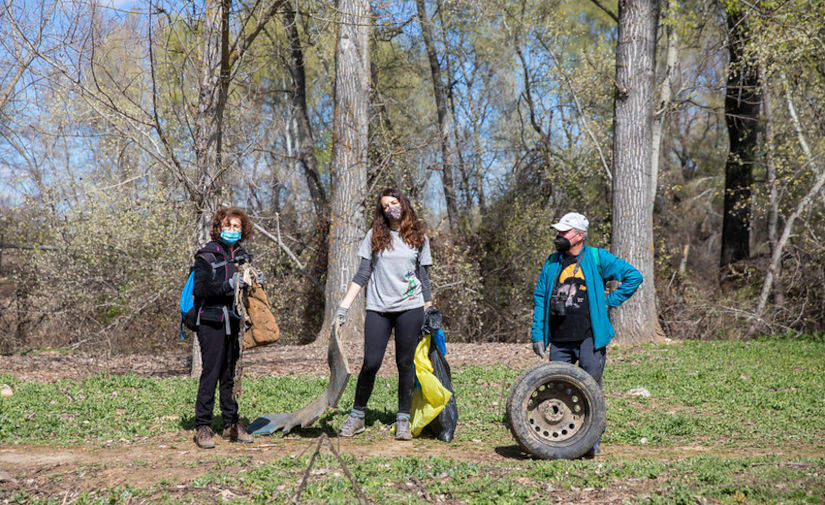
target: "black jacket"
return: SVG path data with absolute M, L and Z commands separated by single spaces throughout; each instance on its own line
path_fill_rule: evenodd
M 221 241 L 211 241 L 198 251 L 195 256 L 193 293 L 195 298 L 195 304 L 200 307 L 200 322 L 224 323 L 227 312 L 232 315 L 234 303 L 234 291 L 231 287 L 229 281 L 236 272 L 235 264 L 229 261 L 247 253 L 240 245 L 229 246 Z M 210 263 L 213 258 L 216 265 L 215 269 Z M 210 257 L 210 253 L 214 258 Z

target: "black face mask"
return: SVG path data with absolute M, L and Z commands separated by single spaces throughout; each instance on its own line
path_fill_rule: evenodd
M 557 236 L 554 240 L 554 244 L 558 252 L 564 253 L 568 251 L 572 246 L 571 242 L 566 238 L 562 236 Z

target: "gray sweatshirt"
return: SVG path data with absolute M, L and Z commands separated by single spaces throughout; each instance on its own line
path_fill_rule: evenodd
M 431 301 L 431 291 L 427 268 L 432 264 L 432 260 L 428 237 L 420 249 L 406 244 L 397 231 L 391 231 L 392 248 L 373 254 L 371 247 L 372 230 L 370 230 L 362 242 L 358 252 L 362 262 L 352 281 L 362 287 L 370 281 L 366 291 L 366 309 L 379 312 L 399 312 L 423 306 L 426 301 Z

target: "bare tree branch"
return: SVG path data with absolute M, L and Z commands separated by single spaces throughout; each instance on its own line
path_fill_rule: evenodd
M 787 219 L 781 236 L 773 251 L 770 264 L 760 294 L 757 307 L 747 333 L 748 337 L 753 337 L 763 321 L 763 315 L 767 302 L 782 255 L 783 250 L 789 239 L 796 221 L 802 214 L 821 190 L 825 181 L 825 169 L 815 167 L 814 159 L 805 137 L 793 103 L 788 82 L 786 76 L 782 72 L 780 79 L 782 83 L 786 105 L 796 132 L 797 138 L 805 158 L 805 164 L 812 173 L 817 175 L 814 183 L 806 194 L 797 204 L 796 208 Z
M 300 272 L 317 288 L 323 293 L 323 288 L 305 269 L 303 265 L 297 257 L 283 241 L 281 238 L 279 220 L 276 220 L 277 235 L 273 235 L 257 223 L 253 223 L 253 226 L 267 238 L 279 246 L 295 264 Z
M 614 20 L 614 22 L 618 23 L 618 17 L 616 13 L 615 13 L 604 5 L 598 0 L 591 0 L 592 3 L 607 14 L 610 18 Z

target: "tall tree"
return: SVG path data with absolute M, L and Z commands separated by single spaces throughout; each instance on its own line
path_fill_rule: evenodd
M 229 19 L 231 0 L 206 0 L 205 4 L 202 30 L 201 49 L 202 58 L 198 84 L 198 97 L 193 138 L 195 157 L 195 185 L 192 193 L 197 219 L 197 241 L 201 246 L 210 240 L 211 219 L 218 207 L 223 191 L 222 177 L 224 170 L 222 158 L 223 113 L 225 109 L 229 83 Z M 193 339 L 191 377 L 199 377 L 203 366 L 197 335 Z
M 222 162 L 223 117 L 226 104 L 229 82 L 229 20 L 231 0 L 206 0 L 203 19 L 201 49 L 202 58 L 198 86 L 198 106 L 195 120 L 194 141 L 196 172 L 196 186 L 195 201 L 198 218 L 198 243 L 203 244 L 210 240 L 211 219 L 217 209 L 223 191 L 222 176 L 225 169 Z
M 757 153 L 757 138 L 761 97 L 758 67 L 744 57 L 750 36 L 746 19 L 743 10 L 734 3 L 729 2 L 726 10 L 728 31 L 729 68 L 725 101 L 725 119 L 727 124 L 730 147 L 725 169 L 725 187 L 720 267 L 747 258 L 750 253 L 749 243 L 750 235 L 751 189 L 753 182 L 753 166 Z
M 644 277 L 644 281 L 634 296 L 613 314 L 617 342 L 632 343 L 654 340 L 658 326 L 654 285 L 653 202 L 651 163 L 653 132 L 657 29 L 659 16 L 659 0 L 624 0 L 619 3 L 614 110 L 613 202 L 612 223 L 612 251 L 638 268 Z
M 432 24 L 427 14 L 424 0 L 416 0 L 419 20 L 429 63 L 437 114 L 439 141 L 441 153 L 441 178 L 450 229 L 454 232 L 458 230 L 458 215 L 452 163 L 450 161 L 449 137 L 450 119 L 448 108 L 448 93 L 441 74 L 441 69 L 435 47 Z
M 675 16 L 679 5 L 673 0 L 664 0 L 664 8 L 662 14 L 666 32 L 665 41 L 665 62 L 664 75 L 659 87 L 655 108 L 653 123 L 651 164 L 652 181 L 651 186 L 652 196 L 654 203 L 657 191 L 660 158 L 665 122 L 672 104 L 672 85 L 677 71 L 678 55 L 678 32 L 675 23 Z
M 292 80 L 292 90 L 291 94 L 293 123 L 296 136 L 298 163 L 302 169 L 309 192 L 315 214 L 312 253 L 306 269 L 312 278 L 322 278 L 327 262 L 327 236 L 329 228 L 329 204 L 326 192 L 321 180 L 318 160 L 315 152 L 316 145 L 307 102 L 306 77 L 303 46 L 300 38 L 296 14 L 290 1 L 286 1 L 284 11 L 284 23 L 290 51 L 289 69 Z M 306 333 L 311 338 L 315 338 L 313 332 L 317 330 L 317 324 L 321 322 L 323 316 L 319 317 L 317 305 L 324 302 L 322 293 L 315 282 L 305 285 L 305 296 L 308 302 L 305 308 L 307 323 L 313 323 Z
M 315 140 L 310 119 L 306 96 L 306 75 L 304 61 L 303 48 L 300 38 L 294 10 L 290 2 L 286 2 L 284 10 L 284 23 L 290 51 L 289 67 L 293 85 L 291 96 L 297 141 L 298 159 L 303 171 L 315 212 L 321 224 L 325 229 L 329 211 L 327 197 L 320 178 L 317 158 L 315 154 Z
M 333 140 L 331 171 L 330 225 L 328 240 L 328 265 L 325 292 L 325 316 L 319 341 L 323 343 L 328 336 L 334 311 L 349 286 L 359 263 L 357 251 L 365 233 L 365 216 L 364 209 L 367 186 L 368 130 L 370 67 L 369 38 L 371 19 L 369 0 L 338 0 L 337 31 L 335 53 Z M 351 318 L 342 335 L 344 340 L 355 341 L 360 338 L 363 322 L 364 297 L 360 295 L 350 308 Z
M 232 0 L 206 0 L 200 30 L 201 37 L 200 41 L 201 55 L 197 107 L 193 137 L 195 156 L 195 171 L 194 184 L 188 184 L 191 198 L 195 205 L 197 224 L 197 242 L 204 245 L 210 238 L 211 219 L 223 198 L 225 187 L 223 176 L 227 168 L 223 162 L 222 149 L 224 116 L 233 66 L 237 63 L 281 5 L 284 0 L 272 0 L 267 10 L 257 15 L 257 24 L 248 32 L 239 33 L 230 47 L 230 17 L 232 9 Z M 201 358 L 197 338 L 193 338 L 193 347 L 191 377 L 200 376 Z M 245 27 L 256 13 L 249 12 L 241 24 Z M 160 122 L 156 121 L 157 131 L 161 133 Z

